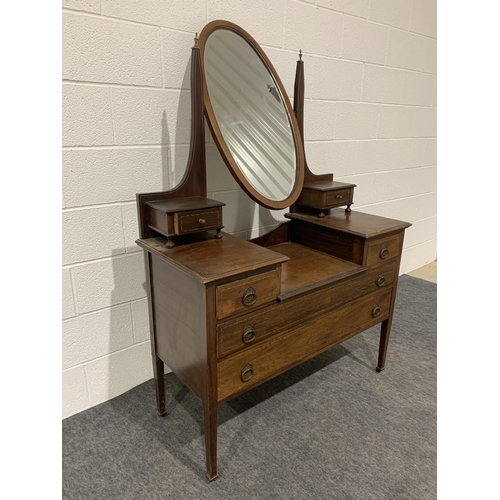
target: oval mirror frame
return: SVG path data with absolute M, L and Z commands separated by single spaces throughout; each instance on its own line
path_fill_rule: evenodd
M 200 51 L 203 79 L 205 112 L 208 120 L 208 124 L 215 142 L 224 161 L 235 179 L 245 192 L 258 204 L 269 209 L 280 210 L 288 207 L 296 201 L 302 190 L 304 179 L 305 157 L 298 124 L 290 102 L 282 83 L 270 60 L 253 37 L 240 27 L 228 21 L 217 20 L 209 23 L 203 28 L 198 40 Z M 207 40 L 213 32 L 221 29 L 231 31 L 243 38 L 256 53 L 274 81 L 287 115 L 295 149 L 295 179 L 290 192 L 287 197 L 281 200 L 273 200 L 263 195 L 253 186 L 240 169 L 231 152 L 222 133 L 214 111 L 206 83 L 204 59 Z

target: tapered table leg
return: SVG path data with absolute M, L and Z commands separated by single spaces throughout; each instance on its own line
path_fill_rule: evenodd
M 378 364 L 376 370 L 377 372 L 381 372 L 385 368 L 385 364 L 387 349 L 389 341 L 391 325 L 392 321 L 392 316 L 381 323 L 381 331 L 380 338 L 379 351 Z
M 204 402 L 203 406 L 204 414 L 204 424 L 205 438 L 206 454 L 207 478 L 211 481 L 218 478 L 217 463 L 217 404 Z
M 157 407 L 157 411 L 160 416 L 166 415 L 165 402 L 165 396 L 164 373 L 164 362 L 153 353 L 153 366 L 155 383 L 155 387 Z

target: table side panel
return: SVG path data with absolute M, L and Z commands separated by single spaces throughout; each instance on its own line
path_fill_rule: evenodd
M 190 275 L 180 270 L 159 257 L 153 255 L 152 262 L 152 284 L 154 300 L 153 306 L 155 321 L 155 329 L 157 354 L 167 365 L 200 399 L 206 390 L 207 373 L 206 318 L 207 312 L 205 286 Z

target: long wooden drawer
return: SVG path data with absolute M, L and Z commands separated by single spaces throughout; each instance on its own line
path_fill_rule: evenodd
M 235 319 L 228 320 L 217 325 L 217 350 L 219 358 L 256 344 L 265 339 L 279 332 L 283 332 L 294 327 L 300 321 L 312 314 L 317 314 L 335 306 L 339 306 L 366 294 L 374 292 L 379 289 L 390 287 L 395 278 L 396 268 L 396 260 L 391 260 L 374 269 L 353 278 L 302 296 L 271 305 L 254 313 L 250 313 Z
M 276 300 L 280 292 L 280 268 L 277 269 L 225 284 L 217 286 L 216 291 L 216 304 L 217 318 L 220 319 L 233 315 L 245 313 L 262 305 Z
M 273 337 L 264 342 L 219 361 L 217 365 L 218 383 L 218 403 L 227 400 L 273 377 L 387 318 L 390 310 L 392 287 L 361 298 L 339 309 L 329 311 L 315 316 L 287 333 Z
M 366 253 L 366 266 L 376 265 L 381 262 L 399 256 L 403 234 L 399 233 L 391 236 L 368 241 Z

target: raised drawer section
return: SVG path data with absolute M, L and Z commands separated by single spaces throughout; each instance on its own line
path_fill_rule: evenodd
M 214 229 L 218 229 L 222 227 L 222 208 L 215 208 L 210 210 L 192 211 L 175 213 L 174 222 L 175 234 L 179 235 Z
M 378 267 L 350 280 L 295 298 L 271 305 L 254 313 L 247 314 L 241 318 L 231 319 L 217 325 L 218 340 L 217 345 L 219 358 L 256 344 L 265 339 L 279 332 L 283 332 L 291 328 L 306 317 L 346 303 L 359 297 L 386 287 L 390 287 L 395 278 L 396 261 L 392 260 Z
M 217 366 L 218 376 L 218 403 L 227 400 L 273 377 L 387 318 L 389 316 L 392 288 L 377 293 L 368 295 L 350 303 L 342 308 L 323 313 L 311 318 L 291 331 L 282 335 L 276 336 L 267 341 L 219 361 Z
M 352 203 L 354 188 L 345 189 L 333 191 L 326 194 L 326 203 L 327 207 L 333 207 L 339 205 L 347 204 Z
M 367 242 L 366 264 L 367 266 L 379 264 L 383 261 L 391 259 L 399 256 L 401 244 L 401 241 L 403 236 L 402 233 Z
M 280 292 L 280 267 L 278 269 L 222 285 L 217 286 L 216 291 L 216 302 L 217 318 L 220 319 L 233 315 L 245 313 L 259 306 L 276 300 Z

